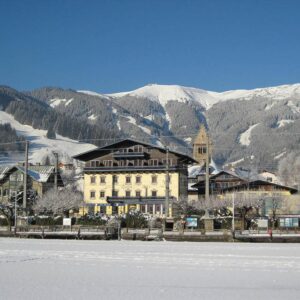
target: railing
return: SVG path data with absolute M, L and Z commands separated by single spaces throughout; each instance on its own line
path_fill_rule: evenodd
M 91 167 L 85 167 L 84 170 L 86 172 L 102 172 L 121 171 L 125 172 L 130 171 L 165 171 L 166 169 L 166 165 L 160 165 L 158 166 L 113 166 L 109 167 L 105 166 Z M 179 170 L 185 168 L 182 166 L 169 166 L 169 171 L 174 171 Z

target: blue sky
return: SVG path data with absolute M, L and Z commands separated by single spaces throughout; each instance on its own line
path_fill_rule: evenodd
M 233 89 L 261 87 L 300 82 L 300 1 L 286 0 L 238 0 L 234 1 L 226 0 L 191 1 L 187 0 L 119 0 L 99 1 L 61 0 L 0 0 L 0 83 L 22 90 L 27 90 L 44 86 L 57 86 L 65 88 L 86 89 L 106 93 L 130 90 L 151 83 L 187 85 L 217 91 Z

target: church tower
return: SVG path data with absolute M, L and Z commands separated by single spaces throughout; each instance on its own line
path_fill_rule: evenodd
M 193 157 L 198 163 L 202 165 L 205 164 L 206 160 L 207 152 L 207 141 L 209 145 L 209 159 L 211 159 L 212 148 L 212 144 L 210 139 L 209 138 L 207 131 L 204 125 L 202 124 L 201 124 L 198 135 L 196 137 L 193 144 Z

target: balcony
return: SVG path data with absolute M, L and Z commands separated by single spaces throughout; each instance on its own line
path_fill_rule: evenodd
M 113 157 L 116 159 L 130 159 L 139 158 L 143 159 L 147 157 L 148 155 L 147 153 L 143 152 L 122 152 L 118 151 L 113 153 Z

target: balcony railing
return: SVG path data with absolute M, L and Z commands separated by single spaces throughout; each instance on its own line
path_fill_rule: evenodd
M 123 159 L 138 158 L 145 158 L 147 155 L 147 153 L 143 152 L 114 152 L 113 155 L 114 158 L 117 159 L 121 159 L 125 158 Z

